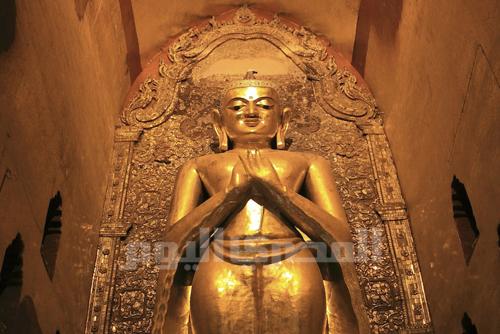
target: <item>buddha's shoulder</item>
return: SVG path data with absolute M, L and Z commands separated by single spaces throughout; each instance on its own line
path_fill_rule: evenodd
M 229 160 L 238 158 L 235 155 L 233 158 L 233 154 L 229 154 L 227 151 L 223 153 L 217 153 L 209 154 L 197 157 L 189 160 L 184 164 L 184 168 L 193 168 L 197 169 L 198 168 L 211 167 L 215 165 L 224 161 L 226 162 Z
M 282 156 L 287 159 L 292 159 L 297 161 L 301 161 L 309 163 L 311 163 L 315 161 L 324 161 L 325 159 L 321 156 L 313 152 L 303 151 L 278 151 L 280 156 Z
M 230 151 L 222 153 L 215 153 L 201 156 L 191 159 L 184 164 L 184 168 L 192 168 L 196 169 L 203 168 L 208 168 L 212 167 L 217 168 L 221 164 L 227 165 L 237 161 L 238 157 L 238 153 Z M 316 161 L 325 161 L 325 159 L 316 153 L 310 152 L 289 151 L 279 150 L 273 150 L 266 153 L 272 160 L 277 159 L 282 159 L 309 164 L 310 164 Z

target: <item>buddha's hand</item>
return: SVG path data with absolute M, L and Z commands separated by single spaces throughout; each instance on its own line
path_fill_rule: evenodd
M 250 178 L 245 169 L 241 161 L 239 159 L 233 168 L 231 177 L 230 182 L 226 190 L 227 192 L 236 188 L 237 189 L 243 190 L 247 188 L 248 187 L 250 182 Z
M 262 156 L 260 151 L 255 149 L 256 150 L 247 150 L 246 155 L 240 154 L 239 158 L 246 172 L 251 179 L 260 185 L 265 187 L 266 189 L 276 191 L 284 191 L 285 189 L 279 178 L 278 174 L 275 169 L 271 162 L 268 158 Z

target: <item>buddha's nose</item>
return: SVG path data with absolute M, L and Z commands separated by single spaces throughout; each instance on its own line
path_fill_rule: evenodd
M 250 101 L 248 105 L 247 114 L 247 116 L 254 117 L 258 115 L 257 112 L 257 110 L 254 102 L 252 101 Z

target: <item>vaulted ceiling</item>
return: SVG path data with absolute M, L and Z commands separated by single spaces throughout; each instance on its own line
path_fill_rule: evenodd
M 350 59 L 353 50 L 358 12 L 361 0 L 256 0 L 249 2 L 238 0 L 213 0 L 209 1 L 199 0 L 177 1 L 131 0 L 140 54 L 142 62 L 146 61 L 151 55 L 157 52 L 167 39 L 182 32 L 188 27 L 201 20 L 207 19 L 240 6 L 245 3 L 249 4 L 251 8 L 262 9 L 277 13 L 286 18 L 291 18 L 300 24 L 304 24 L 314 32 L 324 36 L 330 41 L 334 41 L 336 49 L 342 52 Z

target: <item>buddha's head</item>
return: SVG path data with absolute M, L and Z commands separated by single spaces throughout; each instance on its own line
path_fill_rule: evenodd
M 223 95 L 221 102 L 221 110 L 214 109 L 213 114 L 213 124 L 219 140 L 219 147 L 221 151 L 227 151 L 231 142 L 236 147 L 261 147 L 265 146 L 272 147 L 274 141 L 278 149 L 285 149 L 285 135 L 288 125 L 290 112 L 289 108 L 281 108 L 276 90 L 271 82 L 255 79 L 256 71 L 248 71 L 244 79 L 231 83 Z

